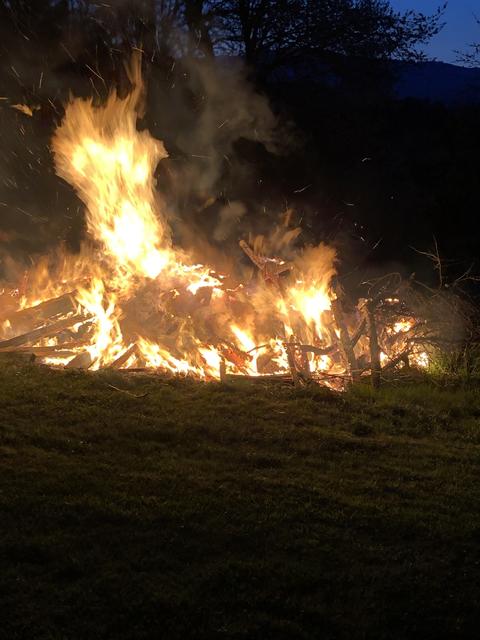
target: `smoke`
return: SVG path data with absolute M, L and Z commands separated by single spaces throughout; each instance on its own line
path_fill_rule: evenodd
M 246 208 L 244 204 L 240 202 L 232 202 L 222 208 L 218 216 L 219 220 L 212 237 L 217 241 L 221 242 L 225 241 L 238 226 L 242 218 L 246 212 Z
M 171 158 L 159 166 L 159 186 L 168 199 L 169 208 L 173 215 L 173 227 L 179 230 L 178 220 L 196 228 L 198 233 L 206 233 L 219 242 L 232 235 L 232 221 L 244 218 L 246 213 L 253 214 L 248 204 L 257 190 L 257 181 L 261 176 L 259 167 L 266 156 L 283 153 L 289 139 L 285 127 L 281 126 L 271 109 L 266 97 L 258 93 L 247 79 L 246 69 L 239 58 L 192 59 L 187 58 L 174 64 L 171 75 L 166 81 L 151 74 L 147 88 L 148 112 L 147 120 L 153 135 L 163 140 Z M 238 204 L 232 205 L 234 201 L 243 203 L 244 211 L 239 215 Z

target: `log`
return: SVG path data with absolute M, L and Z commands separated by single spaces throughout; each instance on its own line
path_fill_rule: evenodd
M 7 348 L 21 346 L 30 343 L 34 344 L 40 339 L 54 336 L 64 330 L 71 327 L 79 322 L 83 323 L 91 320 L 94 316 L 86 316 L 74 315 L 38 328 L 10 339 L 4 340 L 0 342 L 0 350 Z
M 114 369 L 118 369 L 122 367 L 133 355 L 138 353 L 138 347 L 136 343 L 134 343 L 120 355 L 117 359 L 112 362 L 109 366 Z

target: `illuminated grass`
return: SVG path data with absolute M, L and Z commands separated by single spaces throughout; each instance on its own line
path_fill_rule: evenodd
M 296 391 L 290 388 L 210 385 L 109 373 L 87 374 L 1 366 L 0 373 L 0 600 L 2 637 L 38 639 L 157 638 L 333 638 L 478 638 L 480 587 L 480 391 L 444 391 L 424 384 L 384 390 L 377 396 L 362 387 L 343 396 L 320 390 Z

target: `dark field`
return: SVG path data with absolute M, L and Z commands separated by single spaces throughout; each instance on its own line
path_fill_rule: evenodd
M 364 387 L 340 396 L 319 389 L 298 391 L 283 387 L 226 386 L 107 373 L 89 375 L 10 366 L 2 362 L 0 369 L 0 637 L 6 639 L 189 638 L 398 639 L 478 638 L 480 619 L 480 389 L 448 391 L 425 384 L 385 389 L 375 396 Z

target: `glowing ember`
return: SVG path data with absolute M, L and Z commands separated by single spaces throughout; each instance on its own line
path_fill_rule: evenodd
M 411 320 L 401 320 L 403 321 L 399 321 L 394 324 L 393 329 L 394 333 L 405 333 L 411 330 L 411 329 L 414 325 L 413 321 Z

